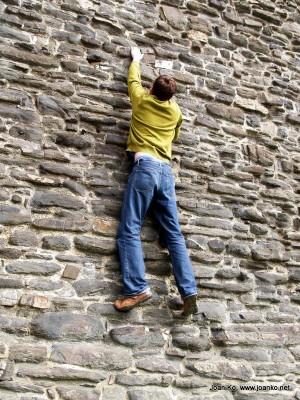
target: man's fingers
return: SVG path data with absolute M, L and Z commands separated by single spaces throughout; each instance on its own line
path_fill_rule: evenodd
M 134 61 L 140 61 L 143 57 L 143 55 L 138 47 L 132 47 L 131 50 L 131 54 Z

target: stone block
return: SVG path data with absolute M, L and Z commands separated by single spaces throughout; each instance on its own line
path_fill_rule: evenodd
M 110 387 L 106 386 L 103 390 L 103 398 L 106 400 L 116 400 L 114 399 L 123 400 L 127 400 L 127 392 L 126 388 L 120 387 Z M 128 377 L 127 374 L 126 377 Z
M 38 240 L 37 235 L 33 232 L 29 230 L 17 230 L 13 231 L 9 239 L 9 242 L 11 245 L 29 247 L 36 247 L 38 244 Z
M 2 58 L 7 58 L 11 60 L 19 62 L 33 66 L 39 66 L 45 68 L 58 68 L 59 65 L 58 62 L 51 57 L 46 56 L 32 53 L 12 48 L 12 47 L 1 44 L 0 47 L 0 54 Z
M 277 242 L 258 242 L 252 246 L 252 256 L 254 260 L 261 261 L 285 262 L 289 260 L 289 256 L 284 247 L 281 243 Z
M 102 336 L 104 329 L 103 325 L 100 319 L 89 315 L 76 314 L 68 312 L 57 312 L 53 313 L 45 313 L 32 319 L 31 328 L 33 334 L 39 337 L 44 337 L 51 340 L 64 338 L 70 340 L 74 339 L 81 340 L 99 340 Z
M 243 124 L 244 120 L 244 113 L 241 109 L 230 107 L 221 104 L 215 105 L 217 104 L 207 104 L 206 107 L 208 113 L 216 117 L 240 124 Z
M 43 244 L 42 246 L 44 249 L 57 250 L 59 251 L 66 250 L 70 249 L 71 245 L 70 239 L 68 237 L 64 236 L 45 236 L 43 239 Z
M 218 361 L 214 363 L 210 363 L 206 361 L 207 362 L 200 362 L 190 363 L 186 366 L 190 369 L 194 371 L 201 376 L 206 377 L 212 379 L 218 379 L 222 380 L 227 378 L 228 379 L 235 379 L 244 381 L 248 381 L 254 377 L 254 371 L 250 363 L 246 362 L 238 362 L 230 361 L 232 362 L 224 361 Z
M 88 220 L 72 219 L 67 219 L 61 218 L 63 219 L 53 218 L 40 218 L 33 221 L 33 226 L 40 229 L 45 229 L 61 231 L 82 232 L 86 232 L 90 230 L 92 225 Z
M 162 17 L 167 21 L 169 25 L 177 30 L 185 30 L 186 28 L 187 23 L 187 19 L 184 13 L 179 9 L 174 7 L 166 6 L 162 5 L 160 9 Z
M 244 144 L 243 146 L 242 144 L 242 149 L 245 156 L 249 158 L 250 161 L 254 162 L 263 166 L 272 166 L 274 163 L 275 159 L 274 154 L 269 151 L 265 148 L 261 146 L 254 145 L 248 144 Z
M 115 241 L 111 240 L 97 238 L 85 236 L 78 236 L 74 238 L 74 243 L 76 248 L 80 250 L 85 251 L 89 253 L 112 254 L 115 251 L 116 247 Z
M 9 263 L 6 267 L 6 271 L 10 273 L 17 274 L 30 274 L 35 275 L 48 276 L 53 275 L 61 270 L 61 267 L 57 264 L 48 262 L 28 261 L 16 261 L 18 262 Z
M 269 114 L 269 110 L 268 109 L 257 102 L 251 99 L 247 99 L 243 98 L 245 99 L 238 99 L 234 101 L 234 104 L 239 107 L 247 111 L 251 111 L 256 112 L 263 115 L 267 115 Z
M 38 363 L 43 362 L 47 360 L 47 348 L 43 346 L 24 345 L 22 344 L 16 344 L 10 348 L 10 357 L 16 362 L 34 363 Z M 38 370 L 40 367 L 39 365 Z
M 90 346 L 89 344 L 80 343 L 72 344 L 64 343 L 59 344 L 55 344 L 52 351 L 51 360 L 55 362 L 83 366 L 96 369 L 103 368 L 109 371 L 112 370 L 119 370 L 131 367 L 132 363 L 132 356 L 130 352 L 116 348 L 114 348 L 97 345 Z
M 17 207 L 4 204 L 5 205 L 0 205 L 0 224 L 7 225 L 13 225 L 26 224 L 31 222 L 31 214 L 29 210 Z
M 83 388 L 80 386 L 58 386 L 56 391 L 60 394 L 59 395 L 62 400 L 74 400 L 76 397 L 76 400 L 99 400 L 100 395 L 100 391 L 92 388 Z
M 2 306 L 6 306 L 11 307 L 17 304 L 18 303 L 19 295 L 17 291 L 15 290 L 5 290 L 1 292 L 0 297 L 0 303 Z
M 27 334 L 29 329 L 29 321 L 24 318 L 18 317 L 19 318 L 6 317 L 2 317 L 1 315 L 0 320 L 0 328 L 5 332 L 18 335 L 19 334 Z
M 80 368 L 62 367 L 56 366 L 52 367 L 46 366 L 25 364 L 18 367 L 18 376 L 23 377 L 27 377 L 35 379 L 48 379 L 56 381 L 58 380 L 77 381 L 84 381 L 96 383 L 106 379 L 107 375 L 105 372 L 91 371 L 88 369 Z
M 137 348 L 135 347 L 141 348 L 160 347 L 164 346 L 166 339 L 165 339 L 161 330 L 153 328 L 149 330 L 142 326 L 138 327 L 130 326 L 125 326 L 127 327 L 114 328 L 110 331 L 110 335 L 113 340 L 117 343 L 130 347 Z
M 74 196 L 66 195 L 62 193 L 47 191 L 43 192 L 37 191 L 32 198 L 31 202 L 31 206 L 40 208 L 45 207 L 60 207 L 68 209 L 77 210 L 82 210 L 86 209 L 86 205 L 83 201 L 79 199 Z
M 128 374 L 118 374 L 116 377 L 116 383 L 121 385 L 130 386 L 147 386 L 151 385 L 156 386 L 161 386 L 165 387 L 170 386 L 173 380 L 173 376 L 168 374 L 161 375 L 152 373 L 153 374 Z
M 198 307 L 198 312 L 204 314 L 205 318 L 211 321 L 224 322 L 226 321 L 227 315 L 226 317 L 227 310 L 225 305 L 219 302 L 209 301 L 200 301 Z
M 174 396 L 173 395 L 171 391 L 165 390 L 150 389 L 150 390 L 144 389 L 146 390 L 140 389 L 133 389 L 128 391 L 129 399 L 130 400 L 153 400 L 151 399 L 160 400 L 172 400 Z

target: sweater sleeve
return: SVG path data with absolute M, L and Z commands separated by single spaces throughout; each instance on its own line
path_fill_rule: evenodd
M 132 101 L 136 98 L 145 93 L 145 91 L 142 86 L 141 81 L 141 76 L 140 71 L 139 62 L 133 60 L 129 68 L 128 75 L 128 88 L 130 100 Z
M 175 133 L 173 141 L 174 143 L 178 138 L 179 136 L 182 123 L 182 114 L 180 110 L 180 115 L 179 119 L 175 128 Z

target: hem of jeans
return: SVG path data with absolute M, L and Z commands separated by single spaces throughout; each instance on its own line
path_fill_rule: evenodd
M 196 295 L 197 297 L 197 292 L 183 296 L 181 297 L 184 299 L 185 299 L 192 296 Z
M 135 292 L 136 293 L 132 293 L 128 294 L 124 293 L 124 297 L 130 297 L 137 296 L 143 293 L 150 292 L 151 292 L 151 291 L 150 287 L 147 287 L 147 288 L 137 293 Z

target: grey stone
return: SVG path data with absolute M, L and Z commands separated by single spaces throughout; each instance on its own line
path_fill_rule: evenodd
M 204 331 L 199 334 L 195 332 L 191 334 L 184 329 L 171 329 L 172 341 L 172 345 L 179 348 L 184 350 L 197 351 L 206 351 L 210 349 L 212 345 L 209 339 L 208 332 Z
M 57 132 L 55 136 L 55 143 L 63 145 L 67 147 L 74 147 L 81 150 L 86 150 L 90 148 L 93 142 L 93 138 L 88 135 L 79 135 L 75 133 L 69 132 Z M 80 175 L 81 177 L 81 173 L 76 173 Z
M 215 276 L 220 278 L 223 279 L 229 279 L 236 278 L 241 273 L 236 269 L 231 268 L 227 267 L 225 267 L 218 270 Z
M 203 313 L 205 317 L 206 318 L 211 321 L 224 322 L 225 322 L 226 318 L 226 310 L 227 312 L 225 305 L 221 303 L 210 301 L 209 302 L 201 301 L 198 306 L 198 311 L 199 313 Z
M 226 249 L 228 253 L 238 257 L 241 257 L 246 258 L 250 256 L 251 252 L 250 248 L 247 244 L 238 242 L 236 241 L 231 241 L 226 247 Z
M 101 279 L 95 279 L 92 278 L 88 279 L 83 279 L 76 281 L 73 285 L 74 288 L 78 296 L 82 297 L 83 296 L 90 295 L 107 291 L 109 287 L 110 286 L 108 282 L 106 282 Z
M 226 358 L 233 359 L 243 359 L 247 361 L 262 362 L 266 362 L 270 361 L 270 357 L 268 352 L 266 349 L 262 348 L 256 348 L 246 349 L 240 348 L 234 349 L 236 348 L 233 348 L 229 349 L 225 349 L 221 351 L 221 355 Z
M 29 327 L 29 321 L 24 318 L 17 317 L 19 318 L 3 317 L 1 315 L 0 320 L 0 326 L 3 331 L 12 334 L 16 334 L 18 335 L 23 334 L 27 334 Z
M 223 252 L 225 249 L 225 243 L 223 241 L 215 239 L 211 240 L 209 240 L 208 243 L 209 248 L 214 252 L 219 253 Z
M 74 178 L 78 178 L 82 176 L 82 174 L 72 168 L 66 167 L 65 165 L 53 163 L 42 163 L 40 167 L 43 172 L 48 172 L 54 174 L 62 175 L 66 175 L 71 177 Z
M 27 364 L 19 367 L 17 375 L 20 377 L 26 377 L 42 379 L 61 380 L 73 380 L 78 381 L 99 382 L 107 377 L 105 373 L 91 371 L 87 369 L 79 368 L 73 368 L 54 366 L 55 367 L 50 367 L 31 365 Z M 21 361 L 25 361 L 22 358 Z
M 86 232 L 90 230 L 92 225 L 90 221 L 84 220 L 76 219 L 78 220 L 69 219 L 47 218 L 41 218 L 39 219 L 35 219 L 33 222 L 33 226 L 40 229 L 45 229 L 61 231 L 82 232 Z
M 92 21 L 92 26 L 96 29 L 106 32 L 109 34 L 114 35 L 120 35 L 123 33 L 124 29 L 121 27 L 117 25 L 115 21 L 110 21 L 106 19 L 101 19 L 94 17 Z
M 167 21 L 170 26 L 176 29 L 183 30 L 185 29 L 187 24 L 187 20 L 184 13 L 179 9 L 174 7 L 165 6 L 161 6 L 161 11 L 165 20 Z
M 16 288 L 21 288 L 25 286 L 25 282 L 20 279 L 8 278 L 0 278 L 0 287 L 1 289 Z
M 31 221 L 31 214 L 29 210 L 20 208 L 13 206 L 7 205 L 3 204 L 5 205 L 0 205 L 0 223 L 4 225 L 14 225 L 30 223 Z
M 165 340 L 162 333 L 160 329 L 153 329 L 153 328 L 148 331 L 142 326 L 138 327 L 130 326 L 125 327 L 115 328 L 110 331 L 110 335 L 115 342 L 126 346 L 133 347 L 145 348 L 154 347 L 161 347 L 165 344 Z
M 65 180 L 63 183 L 63 187 L 67 188 L 69 190 L 75 194 L 76 195 L 84 196 L 86 192 L 86 187 L 80 183 L 69 180 Z
M 154 389 L 150 390 L 149 390 L 138 389 L 128 390 L 129 398 L 131 400 L 172 400 L 173 396 L 174 395 L 170 392 L 172 391 Z
M 1 189 L 0 192 L 0 201 L 6 201 L 8 200 L 10 196 L 8 191 L 4 189 Z
M 116 247 L 115 242 L 110 240 L 104 239 L 95 238 L 86 236 L 78 236 L 74 238 L 74 243 L 76 248 L 83 251 L 94 253 L 106 254 L 110 254 L 114 252 Z
M 294 124 L 299 125 L 300 123 L 300 119 L 299 115 L 293 114 L 288 114 L 286 118 L 288 122 Z
M 10 356 L 14 361 L 19 362 L 23 362 L 38 363 L 43 362 L 47 360 L 47 348 L 43 346 L 34 346 L 17 344 L 13 346 L 10 350 Z
M 210 182 L 209 185 L 209 190 L 212 192 L 232 195 L 235 196 L 245 196 L 250 193 L 246 190 L 237 186 L 229 184 L 224 184 L 220 182 Z
M 273 261 L 282 262 L 287 261 L 289 260 L 289 256 L 284 247 L 281 243 L 275 242 L 257 242 L 252 248 L 252 256 L 254 260 L 261 261 Z
M 178 369 L 171 363 L 163 359 L 157 359 L 159 358 L 155 359 L 150 359 L 137 361 L 136 364 L 137 368 L 138 368 L 151 372 L 168 373 L 172 374 L 176 374 L 178 373 Z
M 36 278 L 38 279 L 32 279 L 27 283 L 28 287 L 30 290 L 45 291 L 54 291 L 62 288 L 63 284 L 59 281 L 57 282 L 46 279 Z
M 219 361 L 215 363 L 203 362 L 195 362 L 197 363 L 187 365 L 187 367 L 191 369 L 201 376 L 216 379 L 222 379 L 227 378 L 236 379 L 244 381 L 248 381 L 254 377 L 254 371 L 249 362 L 237 362 Z
M 20 249 L 10 248 L 7 247 L 3 248 L 0 247 L 0 258 L 7 259 L 18 259 L 21 257 L 22 253 L 22 252 Z
M 10 59 L 11 60 L 35 66 L 40 66 L 46 68 L 58 68 L 58 62 L 51 57 L 31 53 L 12 48 L 1 44 L 0 47 L 0 53 L 1 57 Z
M 146 386 L 150 385 L 167 387 L 170 386 L 173 380 L 173 376 L 171 375 L 147 374 L 118 374 L 116 377 L 116 383 L 119 384 L 127 386 Z
M 208 116 L 204 115 L 205 116 L 199 115 L 198 115 L 195 121 L 196 124 L 199 125 L 205 126 L 212 129 L 219 130 L 220 128 L 220 124 L 219 124 L 212 118 Z
M 179 388 L 186 389 L 192 389 L 204 387 L 207 387 L 206 383 L 200 378 L 194 376 L 190 378 L 184 377 L 180 377 L 175 379 L 174 386 Z
M 274 13 L 270 13 L 265 11 L 265 10 L 264 10 L 257 9 L 253 10 L 253 15 L 258 18 L 262 19 L 272 24 L 280 26 L 282 24 L 281 20 L 274 15 Z
M 101 392 L 97 390 L 92 388 L 83 388 L 80 386 L 60 386 L 56 388 L 59 394 L 61 399 L 64 400 L 72 400 L 76 397 L 77 400 L 99 400 L 100 393 Z
M 53 275 L 61 270 L 61 268 L 58 264 L 46 262 L 30 261 L 18 261 L 6 265 L 6 271 L 10 273 L 17 274 L 30 274 L 35 275 L 48 276 Z
M 25 42 L 29 43 L 30 41 L 30 36 L 26 33 L 24 32 L 23 34 L 17 30 L 9 27 L 10 26 L 1 25 L 0 30 L 1 37 L 4 37 L 13 40 L 22 41 L 20 42 Z
M 3 380 L 5 381 L 0 381 L 0 389 L 4 389 L 5 391 L 9 391 L 19 393 L 27 393 L 25 392 L 32 393 L 43 394 L 44 390 L 40 387 L 36 385 L 25 383 L 21 383 L 8 380 Z
M 77 210 L 86 209 L 86 206 L 83 201 L 80 200 L 73 196 L 63 194 L 49 191 L 45 192 L 41 192 L 37 191 L 33 196 L 30 204 L 34 207 L 61 207 L 69 209 Z
M 215 48 L 221 48 L 233 51 L 234 50 L 236 49 L 236 45 L 232 43 L 218 38 L 212 37 L 211 36 L 208 40 L 208 43 Z
M 104 329 L 103 325 L 100 319 L 92 316 L 79 314 L 75 314 L 67 312 L 56 312 L 54 313 L 45 313 L 33 319 L 31 325 L 33 334 L 39 337 L 44 337 L 51 340 L 63 339 L 76 340 L 96 340 L 102 337 Z
M 127 400 L 127 392 L 126 388 L 115 386 L 110 387 L 106 386 L 103 390 L 103 395 L 105 399 L 106 400 L 116 400 L 114 399 L 123 400 Z
M 230 318 L 231 316 L 232 321 L 236 323 L 250 323 L 261 322 L 263 318 L 262 317 L 261 313 L 260 313 L 253 311 L 241 311 L 239 312 L 231 313 Z
M 42 247 L 46 249 L 57 250 L 61 251 L 70 249 L 71 245 L 70 239 L 68 237 L 64 236 L 45 236 L 43 239 L 43 243 Z
M 119 370 L 129 368 L 132 363 L 132 356 L 128 351 L 116 349 L 118 348 L 112 349 L 108 347 L 96 345 L 92 346 L 85 344 L 78 343 L 74 344 L 70 344 L 55 344 L 52 351 L 51 360 L 55 362 L 88 367 L 93 368 L 104 368 L 108 370 Z
M 11 245 L 29 247 L 36 247 L 38 244 L 38 240 L 37 235 L 33 232 L 29 230 L 17 230 L 13 231 L 9 239 L 9 242 Z
M 288 271 L 289 275 L 289 281 L 294 282 L 300 282 L 300 268 L 298 267 L 292 267 L 291 269 L 290 267 Z
M 254 274 L 258 279 L 264 282 L 271 283 L 269 284 L 276 285 L 286 283 L 287 283 L 288 279 L 288 275 L 286 274 L 282 274 L 263 271 L 255 271 Z

